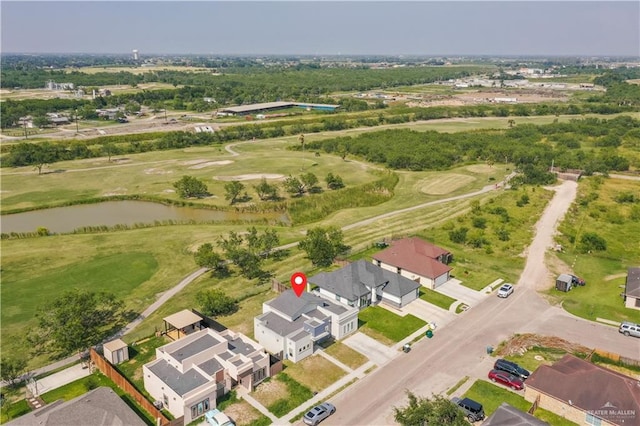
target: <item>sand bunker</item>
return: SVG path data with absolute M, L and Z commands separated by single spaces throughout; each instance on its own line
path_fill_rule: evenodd
M 286 176 L 279 174 L 243 174 L 245 175 L 229 176 L 216 176 L 213 178 L 217 180 L 228 181 L 234 181 L 253 180 L 265 178 L 266 179 L 282 179 Z
M 148 175 L 155 174 L 161 174 L 159 175 L 166 174 L 171 174 L 174 172 L 170 170 L 168 171 L 160 169 L 150 168 L 144 170 L 144 173 Z
M 216 161 L 206 162 L 191 166 L 189 169 L 200 169 L 211 166 L 218 165 L 225 165 L 233 163 L 233 161 L 227 160 L 224 160 L 220 161 Z

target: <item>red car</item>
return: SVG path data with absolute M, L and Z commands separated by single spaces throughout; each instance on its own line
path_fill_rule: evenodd
M 515 390 L 522 390 L 524 387 L 524 382 L 519 378 L 506 372 L 500 370 L 492 369 L 488 374 L 488 378 L 493 382 L 498 382 Z

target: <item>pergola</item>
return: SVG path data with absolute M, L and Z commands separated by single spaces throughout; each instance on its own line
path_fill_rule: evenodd
M 198 330 L 202 329 L 200 322 L 201 322 L 203 318 L 189 310 L 186 309 L 173 314 L 167 317 L 163 318 L 165 326 L 165 334 L 174 340 L 180 339 L 180 332 L 184 335 L 189 334 L 187 330 L 190 326 L 192 331 L 196 331 L 196 325 Z M 169 334 L 174 330 L 177 330 L 177 338 L 175 339 Z

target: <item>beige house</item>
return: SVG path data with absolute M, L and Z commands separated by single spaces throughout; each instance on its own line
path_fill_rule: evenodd
M 282 359 L 288 359 L 293 362 L 297 362 L 313 354 L 315 343 L 332 336 L 336 339 L 340 339 L 356 331 L 358 320 L 358 309 L 337 304 L 316 295 L 305 292 L 298 298 L 292 290 L 286 290 L 276 298 L 263 304 L 263 313 L 254 319 L 254 335 L 257 341 L 269 351 Z
M 562 359 L 551 365 L 542 365 L 535 370 L 527 380 L 525 388 L 525 399 L 530 402 L 538 401 L 538 406 L 578 424 L 597 426 L 624 426 L 640 424 L 640 387 L 637 380 L 612 370 L 591 363 L 571 355 L 565 355 Z
M 143 370 L 144 387 L 155 400 L 159 401 L 176 417 L 184 416 L 184 424 L 188 424 L 209 410 L 216 407 L 216 399 L 237 385 L 243 386 L 250 391 L 265 378 L 270 376 L 269 357 L 264 348 L 244 335 L 227 330 L 219 332 L 206 328 L 156 349 L 156 360 L 144 365 Z
M 428 288 L 433 289 L 449 280 L 452 268 L 448 266 L 452 259 L 452 254 L 448 251 L 416 237 L 399 240 L 392 242 L 390 247 L 373 255 L 373 263 L 378 266 L 389 271 L 397 273 Z
M 624 299 L 625 303 L 625 307 L 633 309 L 640 309 L 640 267 L 629 267 L 625 286 Z

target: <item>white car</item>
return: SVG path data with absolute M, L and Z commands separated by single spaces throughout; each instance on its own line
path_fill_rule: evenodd
M 213 426 L 235 426 L 235 423 L 225 414 L 217 409 L 208 411 L 205 415 L 205 419 L 207 424 Z
M 505 298 L 512 294 L 514 290 L 513 285 L 511 284 L 505 284 L 500 287 L 500 288 L 497 293 L 498 297 Z

